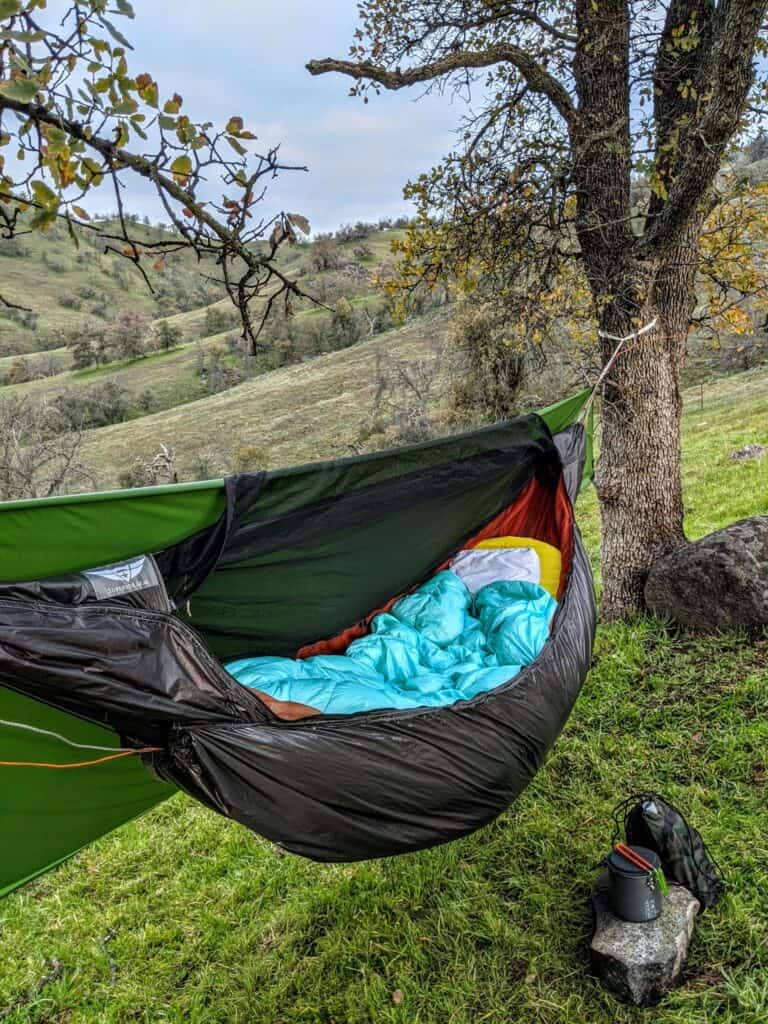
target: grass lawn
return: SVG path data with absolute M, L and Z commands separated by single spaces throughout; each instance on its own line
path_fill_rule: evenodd
M 385 861 L 328 867 L 277 854 L 269 844 L 179 796 L 95 845 L 57 871 L 0 904 L 0 1019 L 6 1024 L 128 1024 L 396 1024 L 756 1024 L 768 1022 L 768 858 L 768 638 L 751 645 L 738 635 L 699 641 L 669 635 L 651 620 L 600 628 L 593 669 L 565 732 L 531 786 L 510 811 L 480 833 L 446 847 Z M 611 838 L 610 808 L 620 799 L 644 787 L 657 789 L 679 804 L 701 830 L 728 875 L 729 894 L 699 920 L 685 986 L 649 1012 L 619 1006 L 586 976 L 590 886 Z M 703 411 L 690 396 L 685 421 L 685 476 L 689 529 L 693 537 L 741 516 L 768 511 L 768 462 L 731 463 L 728 452 L 750 441 L 768 442 L 768 373 L 751 373 L 719 383 L 706 391 Z M 591 552 L 597 549 L 595 496 L 585 495 L 580 516 Z M 56 979 L 39 988 L 57 961 Z

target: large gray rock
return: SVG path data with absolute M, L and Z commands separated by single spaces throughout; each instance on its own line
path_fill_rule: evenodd
M 675 551 L 655 563 L 651 569 L 645 587 L 645 598 L 650 610 L 660 617 L 696 631 L 711 633 L 741 627 L 755 632 L 768 624 L 768 514 L 742 520 Z
M 661 915 L 653 921 L 638 923 L 624 921 L 613 914 L 609 906 L 607 872 L 603 872 L 591 897 L 595 929 L 590 948 L 591 968 L 603 985 L 621 1001 L 638 1005 L 654 1005 L 678 982 L 685 963 L 697 913 L 700 905 L 694 896 L 682 886 L 670 885 L 669 894 L 665 897 Z

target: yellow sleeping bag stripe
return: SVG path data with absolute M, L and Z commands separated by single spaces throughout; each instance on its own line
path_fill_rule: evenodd
M 506 548 L 532 548 L 537 552 L 540 562 L 541 578 L 540 585 L 556 599 L 559 588 L 562 568 L 562 559 L 560 550 L 549 544 L 532 538 L 511 536 L 502 536 L 481 541 L 475 546 L 479 549 Z

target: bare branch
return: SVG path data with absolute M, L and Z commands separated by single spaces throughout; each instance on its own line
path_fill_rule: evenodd
M 0 302 L 6 309 L 12 309 L 24 312 L 33 312 L 30 308 L 13 302 L 9 300 L 3 295 L 0 292 Z
M 336 71 L 357 80 L 370 80 L 389 90 L 397 90 L 416 84 L 432 81 L 462 70 L 480 69 L 506 63 L 513 65 L 525 80 L 530 90 L 547 97 L 565 121 L 570 124 L 575 112 L 571 98 L 565 86 L 549 72 L 526 49 L 510 44 L 498 44 L 479 51 L 461 51 L 449 54 L 438 59 L 403 71 L 398 68 L 391 70 L 368 61 L 352 62 L 330 58 L 310 61 L 305 67 L 314 76 Z

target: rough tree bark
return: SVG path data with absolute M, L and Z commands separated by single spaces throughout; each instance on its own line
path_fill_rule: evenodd
M 629 43 L 629 10 L 624 0 L 603 0 L 598 7 L 589 0 L 576 0 L 578 39 L 574 71 L 580 104 L 571 129 L 577 202 L 577 231 L 586 274 L 595 298 L 600 329 L 603 366 L 613 355 L 619 338 L 656 320 L 657 327 L 637 341 L 628 342 L 611 369 L 604 391 L 601 452 L 596 479 L 602 523 L 603 618 L 616 618 L 642 608 L 644 580 L 651 562 L 684 542 L 680 455 L 680 373 L 683 363 L 686 336 L 695 299 L 695 216 L 683 240 L 671 246 L 665 255 L 654 252 L 644 259 L 637 258 L 631 220 L 632 142 L 630 128 Z

